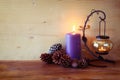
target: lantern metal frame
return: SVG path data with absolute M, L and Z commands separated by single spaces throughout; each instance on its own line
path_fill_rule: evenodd
M 96 52 L 94 52 L 88 47 L 87 42 L 88 40 L 85 34 L 85 30 L 86 30 L 87 23 L 90 19 L 90 18 L 93 14 L 97 13 L 98 16 L 99 14 L 99 20 L 100 18 L 99 25 L 99 35 L 95 37 L 97 38 L 108 39 L 109 39 L 109 36 L 106 36 L 106 15 L 104 11 L 100 10 L 92 10 L 90 14 L 88 15 L 86 20 L 85 21 L 83 28 L 83 34 L 82 39 L 87 50 L 95 59 L 90 61 L 94 61 L 98 60 L 111 63 L 115 63 L 115 61 L 111 60 L 105 59 L 101 56 L 102 54 L 101 53 L 97 53 L 98 54 L 100 55 L 96 55 L 96 53 Z M 101 25 L 102 21 L 104 24 L 104 35 L 101 35 Z M 104 53 L 107 54 L 109 53 Z M 102 15 L 103 15 L 103 16 L 102 17 Z

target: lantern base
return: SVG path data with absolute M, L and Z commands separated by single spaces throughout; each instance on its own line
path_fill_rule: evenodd
M 113 63 L 114 65 L 115 61 L 113 60 L 105 59 L 101 56 L 99 54 L 98 59 L 94 59 L 97 60 L 98 60 L 106 62 Z M 94 60 L 93 59 L 93 61 L 94 61 Z
M 113 60 L 104 59 L 102 56 L 98 56 L 98 59 L 96 59 L 88 60 L 90 66 L 97 67 L 102 67 L 103 68 L 108 66 L 104 65 L 101 65 L 97 64 L 99 65 L 93 64 L 93 63 L 97 61 L 100 61 L 110 63 L 115 64 L 115 61 Z
M 103 55 L 107 55 L 109 53 L 107 52 L 96 52 L 96 54 Z

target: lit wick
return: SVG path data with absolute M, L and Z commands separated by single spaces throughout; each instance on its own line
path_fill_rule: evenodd
M 76 28 L 75 24 L 72 28 L 72 34 L 75 35 L 76 33 Z

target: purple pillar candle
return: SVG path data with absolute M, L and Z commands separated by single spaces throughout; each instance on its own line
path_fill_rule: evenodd
M 76 33 L 67 33 L 66 36 L 66 50 L 67 54 L 72 58 L 70 59 L 80 59 L 81 55 L 81 38 L 80 34 Z

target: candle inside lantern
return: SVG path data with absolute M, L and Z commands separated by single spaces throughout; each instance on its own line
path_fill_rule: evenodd
M 81 35 L 80 34 L 75 32 L 75 26 L 73 26 L 73 32 L 69 33 L 66 34 L 66 51 L 69 56 L 73 59 L 80 59 L 81 55 Z
M 98 49 L 100 52 L 105 52 L 107 50 L 105 48 L 101 47 Z

